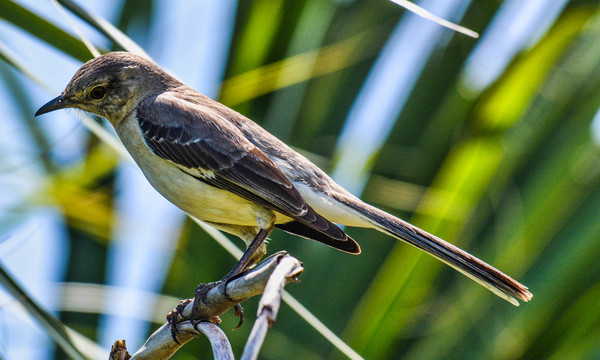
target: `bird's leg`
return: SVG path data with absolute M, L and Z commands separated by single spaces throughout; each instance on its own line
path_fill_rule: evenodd
M 196 288 L 192 310 L 191 319 L 196 320 L 198 319 L 200 302 L 205 302 L 207 294 L 210 290 L 223 282 L 228 282 L 234 279 L 240 275 L 246 270 L 248 266 L 253 264 L 258 261 L 264 252 L 260 250 L 266 238 L 273 229 L 273 225 L 271 225 L 265 229 L 261 228 L 247 248 L 243 255 L 235 266 L 225 277 L 218 281 L 207 284 L 201 284 Z M 240 327 L 243 321 L 243 310 L 239 303 L 235 307 L 235 314 L 240 317 L 240 322 L 236 328 Z
M 253 264 L 257 262 L 263 254 L 260 254 L 259 258 L 255 260 L 255 255 L 258 255 L 257 252 L 271 231 L 272 231 L 273 227 L 268 228 L 270 229 L 260 229 L 258 233 L 250 244 L 247 248 L 243 255 L 235 266 L 221 281 L 227 281 L 237 276 L 243 272 L 248 266 Z

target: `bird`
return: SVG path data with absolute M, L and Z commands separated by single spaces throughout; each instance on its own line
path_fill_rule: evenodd
M 485 262 L 449 243 L 409 223 L 364 202 L 339 185 L 316 165 L 248 118 L 213 99 L 201 94 L 169 74 L 149 59 L 127 52 L 109 52 L 85 63 L 76 72 L 62 93 L 39 108 L 35 117 L 58 109 L 75 108 L 104 117 L 113 126 L 121 141 L 152 186 L 169 201 L 190 215 L 223 231 L 241 238 L 248 246 L 241 259 L 224 279 L 238 275 L 258 261 L 266 252 L 265 240 L 274 228 L 305 238 L 314 240 L 347 253 L 360 254 L 360 245 L 337 225 L 375 229 L 418 248 L 447 264 L 515 306 L 532 298 L 528 288 Z

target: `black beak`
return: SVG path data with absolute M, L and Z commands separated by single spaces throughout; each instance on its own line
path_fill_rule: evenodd
M 55 110 L 62 109 L 74 106 L 65 100 L 62 95 L 59 96 L 51 100 L 47 103 L 40 107 L 35 114 L 36 118 L 38 116 Z

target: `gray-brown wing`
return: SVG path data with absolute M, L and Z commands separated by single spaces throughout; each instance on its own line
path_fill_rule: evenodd
M 153 153 L 178 165 L 182 170 L 208 184 L 231 192 L 241 197 L 279 212 L 337 241 L 346 242 L 350 240 L 345 233 L 334 224 L 315 212 L 304 200 L 300 194 L 285 176 L 266 155 L 244 137 L 240 130 L 208 107 L 178 98 L 176 93 L 166 93 L 145 100 L 137 107 L 137 117 L 145 142 Z M 328 244 L 346 251 L 349 244 L 340 245 Z

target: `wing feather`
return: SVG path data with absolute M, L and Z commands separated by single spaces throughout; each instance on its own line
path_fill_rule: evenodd
M 338 227 L 315 212 L 304 200 L 298 191 L 267 155 L 250 142 L 237 127 L 207 106 L 178 98 L 176 93 L 170 92 L 144 100 L 137 108 L 138 122 L 146 144 L 154 154 L 174 163 L 183 171 L 210 185 L 229 191 L 241 197 L 286 215 L 336 241 L 353 241 Z

